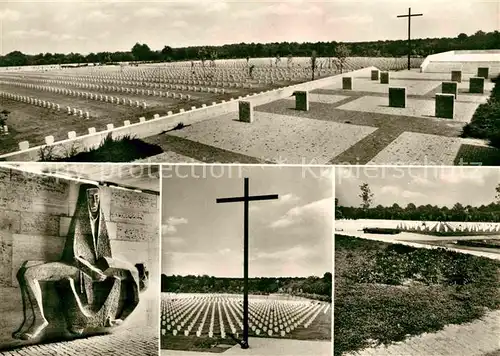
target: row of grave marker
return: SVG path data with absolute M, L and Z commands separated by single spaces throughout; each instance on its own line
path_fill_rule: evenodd
M 187 322 L 191 321 L 184 330 L 184 335 L 188 336 L 191 331 L 197 323 L 204 308 L 206 308 L 203 316 L 197 330 L 196 335 L 200 337 L 208 315 L 208 312 L 213 305 L 209 327 L 209 337 L 213 337 L 214 331 L 215 309 L 218 309 L 220 333 L 223 338 L 225 337 L 225 328 L 221 310 L 221 304 L 227 319 L 228 323 L 232 333 L 235 334 L 237 330 L 233 322 L 233 318 L 240 330 L 243 328 L 242 321 L 243 316 L 241 306 L 231 301 L 211 301 L 206 302 L 201 300 L 193 301 L 187 301 L 179 302 L 175 309 L 169 302 L 163 307 L 162 320 L 162 334 L 165 335 L 167 331 L 171 330 L 174 336 L 185 326 Z M 297 309 L 290 309 L 290 313 L 284 314 L 284 320 L 279 322 L 274 318 L 274 324 L 264 322 L 264 318 L 260 319 L 258 309 L 253 304 L 250 309 L 249 326 L 258 336 L 261 330 L 271 336 L 275 333 L 284 336 L 292 331 L 300 325 L 308 328 L 321 312 L 325 313 L 329 310 L 329 305 L 316 305 L 312 308 L 304 304 Z

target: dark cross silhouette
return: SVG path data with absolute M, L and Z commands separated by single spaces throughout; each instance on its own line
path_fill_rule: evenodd
M 216 199 L 216 203 L 223 203 L 244 202 L 244 288 L 243 311 L 243 340 L 239 343 L 243 349 L 249 348 L 248 341 L 249 326 L 248 323 L 248 265 L 249 255 L 248 250 L 249 240 L 248 236 L 249 204 L 250 201 L 270 200 L 278 199 L 278 194 L 271 195 L 249 196 L 249 178 L 244 178 L 244 196 L 240 197 L 220 198 Z
M 407 15 L 400 15 L 396 16 L 399 18 L 403 18 L 407 17 L 408 19 L 408 70 L 410 70 L 410 66 L 411 48 L 411 38 L 410 34 L 411 28 L 411 17 L 422 16 L 424 15 L 422 14 L 411 14 L 411 9 L 410 7 Z

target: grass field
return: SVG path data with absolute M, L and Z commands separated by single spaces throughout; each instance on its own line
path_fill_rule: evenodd
M 480 318 L 488 310 L 500 308 L 500 262 L 480 257 L 441 250 L 418 249 L 402 245 L 381 242 L 339 235 L 335 235 L 335 302 L 334 355 L 339 356 L 346 352 L 353 351 L 380 344 L 387 344 L 404 340 L 410 336 L 439 330 L 449 324 L 460 324 Z

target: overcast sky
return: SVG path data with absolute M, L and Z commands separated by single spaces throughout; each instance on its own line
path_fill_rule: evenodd
M 336 175 L 336 196 L 339 200 L 339 205 L 350 206 L 360 206 L 361 202 L 359 186 L 363 183 L 368 183 L 372 192 L 374 193 L 373 206 L 380 204 L 384 206 L 390 206 L 395 203 L 404 207 L 409 203 L 413 203 L 418 206 L 427 204 L 452 207 L 456 202 L 466 205 L 477 206 L 486 205 L 495 200 L 495 188 L 500 182 L 500 169 L 484 167 L 428 167 L 424 168 L 416 167 L 410 168 L 356 167 L 354 168 L 337 168 Z
M 318 170 L 303 176 L 301 167 L 246 167 L 241 175 L 235 166 L 229 173 L 227 165 L 225 171 L 217 170 L 214 175 L 206 174 L 206 178 L 199 178 L 207 168 L 202 166 L 182 166 L 179 175 L 164 175 L 162 193 L 162 273 L 182 275 L 212 275 L 222 277 L 243 277 L 243 203 L 216 204 L 216 198 L 243 196 L 243 177 L 249 177 L 250 195 L 279 194 L 279 200 L 250 202 L 249 221 L 250 260 L 249 273 L 251 277 L 308 276 L 314 275 L 321 276 L 332 269 L 332 262 L 333 174 L 325 176 Z
M 412 22 L 412 36 L 417 38 L 455 36 L 462 32 L 473 35 L 477 30 L 490 31 L 500 28 L 500 1 L 456 0 L 452 2 L 423 0 L 417 1 L 394 1 L 390 2 L 339 0 L 322 1 L 284 0 L 273 2 L 264 0 L 244 1 L 201 0 L 165 1 L 90 0 L 23 1 L 0 2 L 1 42 L 0 50 L 3 55 L 16 49 L 29 54 L 52 52 L 79 52 L 85 54 L 90 52 L 128 50 L 137 42 L 146 43 L 153 49 L 162 49 L 165 44 L 174 47 L 197 45 L 218 45 L 230 43 L 249 42 L 360 41 L 394 39 L 404 39 L 407 35 L 407 23 L 405 19 L 397 19 L 395 15 L 404 14 L 411 5 L 413 12 L 424 13 L 423 17 L 414 18 Z

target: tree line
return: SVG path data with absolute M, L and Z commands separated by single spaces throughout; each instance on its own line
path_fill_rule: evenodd
M 281 277 L 269 278 L 265 277 L 255 278 L 249 278 L 249 293 L 256 294 L 287 293 L 286 294 L 302 296 L 311 296 L 313 295 L 321 297 L 314 299 L 330 300 L 332 288 L 332 273 L 326 272 L 323 277 L 311 276 L 306 278 L 298 277 Z M 201 276 L 187 275 L 189 276 L 179 276 L 175 275 L 169 276 L 162 274 L 161 279 L 161 288 L 162 292 L 182 293 L 242 293 L 244 284 L 243 278 L 223 278 L 205 275 Z
M 54 65 L 94 63 L 109 64 L 120 62 L 139 61 L 143 62 L 196 60 L 205 61 L 220 59 L 253 58 L 270 57 L 274 58 L 294 56 L 299 57 L 310 57 L 314 50 L 317 57 L 337 57 L 338 45 L 345 44 L 351 56 L 370 57 L 400 57 L 408 54 L 407 40 L 387 40 L 381 41 L 341 43 L 335 41 L 327 42 L 304 42 L 242 43 L 217 46 L 196 46 L 173 48 L 165 45 L 162 50 L 153 50 L 146 44 L 136 43 L 130 51 L 106 52 L 90 53 L 86 55 L 75 53 L 64 54 L 58 53 L 41 53 L 34 55 L 25 54 L 19 51 L 14 51 L 0 57 L 0 66 L 47 65 Z M 452 50 L 483 50 L 500 48 L 500 31 L 488 32 L 478 31 L 474 34 L 469 36 L 463 32 L 454 38 L 437 38 L 413 39 L 411 54 L 415 56 L 425 56 L 436 53 Z
M 430 204 L 417 206 L 411 202 L 404 207 L 395 203 L 391 206 L 381 206 L 383 205 L 372 206 L 374 195 L 367 183 L 360 184 L 360 193 L 361 203 L 359 207 L 347 206 L 343 206 L 339 205 L 338 199 L 335 199 L 335 215 L 336 219 L 379 219 L 402 220 L 450 221 L 491 222 L 500 222 L 500 184 L 496 186 L 494 201 L 487 205 L 476 206 L 466 205 L 465 206 L 458 202 L 452 207 L 432 205 Z

